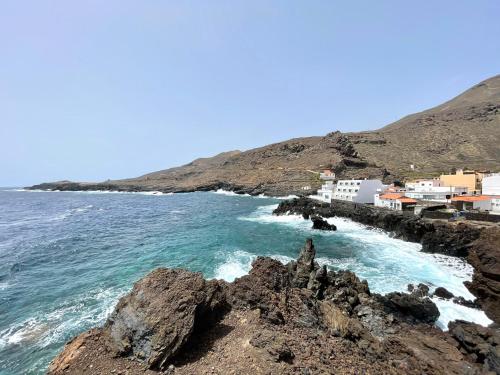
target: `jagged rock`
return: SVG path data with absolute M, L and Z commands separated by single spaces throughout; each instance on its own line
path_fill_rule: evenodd
M 477 303 L 476 301 L 467 300 L 463 297 L 462 296 L 458 296 L 458 297 L 453 298 L 453 302 L 460 305 L 466 306 L 466 307 L 479 309 L 480 307 Z
M 92 373 L 158 374 L 157 370 L 184 375 L 210 372 L 251 374 L 256 373 L 293 374 L 304 369 L 316 373 L 350 373 L 355 369 L 361 373 L 414 374 L 479 374 L 482 367 L 496 370 L 498 365 L 497 349 L 499 342 L 496 331 L 462 326 L 453 330 L 454 337 L 428 324 L 438 319 L 437 307 L 420 292 L 411 294 L 391 293 L 386 296 L 371 294 L 367 284 L 350 271 L 328 271 L 314 262 L 315 252 L 312 240 L 308 239 L 297 260 L 285 266 L 276 260 L 260 257 L 255 260 L 249 274 L 229 283 L 215 280 L 205 281 L 199 274 L 186 271 L 161 269 L 153 272 L 137 283 L 130 294 L 121 299 L 105 327 L 82 334 L 70 342 L 49 368 L 49 375 Z
M 475 270 L 473 277 L 472 282 L 466 282 L 465 285 L 477 299 L 477 301 L 481 306 L 489 318 L 498 323 L 500 322 L 500 227 L 492 227 L 483 230 L 479 238 L 473 245 L 468 260 Z
M 496 330 L 480 326 L 473 323 L 458 320 L 448 323 L 449 333 L 457 340 L 461 348 L 477 363 L 484 364 L 484 368 L 488 371 L 492 371 L 497 374 L 500 373 L 500 333 Z
M 392 310 L 404 315 L 413 317 L 417 321 L 428 323 L 432 323 L 436 321 L 440 314 L 436 305 L 428 298 L 418 298 L 417 296 L 410 294 L 395 292 L 385 295 L 385 306 Z
M 302 249 L 297 260 L 295 271 L 292 281 L 292 285 L 296 287 L 303 288 L 307 287 L 310 278 L 315 276 L 310 274 L 315 270 L 314 257 L 315 259 L 315 251 L 312 239 L 307 239 L 305 245 Z
M 442 287 L 437 287 L 439 288 L 436 288 L 433 294 L 433 296 L 434 296 L 445 299 L 450 299 L 454 297 L 453 293 L 449 292 L 446 288 Z
M 336 231 L 337 227 L 333 224 L 328 223 L 327 221 L 319 216 L 316 215 L 311 217 L 311 222 L 312 220 L 313 224 L 312 228 L 314 229 L 330 231 Z
M 195 329 L 204 328 L 221 318 L 227 308 L 222 288 L 218 281 L 205 281 L 200 273 L 193 273 L 185 270 L 160 268 L 152 272 L 146 277 L 135 284 L 131 293 L 121 299 L 105 325 L 105 331 L 109 337 L 109 348 L 118 356 L 132 356 L 139 360 L 144 362 L 151 368 L 163 368 L 168 362 L 189 340 Z
M 428 286 L 422 283 L 419 283 L 416 287 L 412 284 L 408 284 L 408 286 L 407 288 L 410 293 L 420 298 L 427 296 L 428 296 L 429 288 Z

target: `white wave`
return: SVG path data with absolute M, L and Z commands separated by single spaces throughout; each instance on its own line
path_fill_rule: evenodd
M 47 220 L 49 221 L 59 221 L 64 220 L 69 217 L 76 214 L 86 212 L 93 208 L 95 206 L 91 205 L 86 205 L 86 206 L 74 208 L 67 210 L 63 213 L 59 214 L 51 218 Z
M 240 277 L 246 275 L 250 271 L 252 263 L 256 257 L 255 255 L 242 250 L 238 250 L 234 252 L 229 254 L 226 259 L 225 262 L 218 266 L 215 271 L 214 279 L 222 279 L 226 281 L 231 282 Z
M 487 326 L 493 323 L 486 315 L 482 310 L 466 307 L 455 303 L 451 300 L 446 300 L 439 298 L 432 298 L 433 302 L 437 305 L 440 315 L 436 324 L 438 326 L 443 330 L 447 330 L 448 322 L 459 319 L 467 321 L 476 323 L 483 326 Z
M 46 332 L 48 328 L 46 324 L 41 324 L 36 318 L 31 318 L 26 320 L 19 324 L 17 324 L 0 331 L 0 350 L 9 345 L 15 345 L 20 344 L 26 341 L 34 341 Z
M 246 193 L 244 194 L 239 194 L 232 191 L 228 191 L 223 189 L 219 189 L 215 191 L 212 191 L 212 193 L 217 194 L 229 196 L 240 196 L 251 197 L 251 195 Z
M 325 232 L 312 230 L 310 220 L 304 220 L 301 216 L 293 215 L 276 216 L 271 214 L 276 205 L 269 205 L 260 207 L 249 216 L 239 219 L 266 224 L 278 224 L 288 226 L 307 235 L 320 235 L 326 239 L 330 238 L 341 241 L 347 239 L 348 247 L 344 255 L 337 258 L 321 256 L 317 258 L 318 263 L 335 270 L 348 269 L 356 273 L 360 279 L 366 279 L 373 292 L 384 294 L 394 291 L 406 291 L 408 283 L 416 284 L 421 283 L 429 285 L 432 292 L 438 286 L 444 287 L 456 296 L 460 296 L 470 300 L 475 298 L 464 285 L 464 281 L 471 281 L 473 270 L 472 266 L 462 259 L 445 255 L 424 253 L 420 244 L 408 242 L 394 238 L 386 232 L 380 229 L 375 229 L 353 221 L 349 219 L 336 217 L 326 219 L 329 223 L 337 226 L 337 232 Z M 486 325 L 490 322 L 482 311 L 455 304 L 451 301 L 441 301 L 437 303 L 442 315 L 437 324 L 445 329 L 449 320 L 466 318 L 476 323 Z
M 240 277 L 248 274 L 251 269 L 253 261 L 257 258 L 257 255 L 242 250 L 238 250 L 228 254 L 226 252 L 224 262 L 217 267 L 214 274 L 214 279 L 222 279 L 226 281 L 231 282 Z M 277 254 L 269 255 L 269 257 L 285 264 L 289 263 L 293 258 L 285 255 Z
M 269 257 L 275 260 L 276 260 L 285 265 L 289 263 L 291 261 L 295 260 L 294 258 L 284 255 L 272 255 Z
M 272 198 L 283 200 L 288 200 L 298 198 L 298 196 L 296 195 L 289 195 L 287 196 L 280 196 L 274 197 Z
M 46 314 L 41 312 L 19 323 L 14 324 L 0 332 L 0 349 L 12 345 L 18 345 L 27 342 L 31 342 L 42 348 L 55 343 L 61 343 L 65 341 L 68 332 L 76 332 L 81 331 L 82 327 L 87 328 L 102 324 L 113 310 L 118 300 L 125 290 L 119 289 L 97 289 L 76 297 L 65 304 Z
M 136 195 L 159 196 L 170 196 L 175 194 L 173 192 L 165 193 L 159 191 L 139 191 L 135 192 L 127 191 L 103 190 L 80 190 L 68 191 L 52 190 L 30 189 L 10 189 L 5 191 L 27 192 L 40 193 L 49 193 L 62 192 L 66 193 L 87 194 L 129 194 Z

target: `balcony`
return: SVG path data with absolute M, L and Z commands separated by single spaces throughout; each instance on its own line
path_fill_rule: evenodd
M 331 181 L 335 180 L 335 174 L 333 173 L 330 174 L 320 173 L 320 179 L 326 181 Z

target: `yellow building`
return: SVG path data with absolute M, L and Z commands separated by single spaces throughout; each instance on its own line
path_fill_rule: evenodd
M 479 193 L 481 189 L 481 184 L 482 174 L 474 171 L 464 171 L 460 169 L 456 171 L 456 174 L 444 174 L 440 176 L 440 179 L 442 186 L 459 187 L 467 187 L 469 193 Z

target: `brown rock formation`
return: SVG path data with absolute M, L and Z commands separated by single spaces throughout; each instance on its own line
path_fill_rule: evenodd
M 478 303 L 481 305 L 488 317 L 498 323 L 500 322 L 500 227 L 494 227 L 483 230 L 478 240 L 474 242 L 469 255 L 468 260 L 475 269 L 472 282 L 465 284 L 468 288 L 477 298 Z
M 308 240 L 297 261 L 285 266 L 269 258 L 257 258 L 249 274 L 230 284 L 218 280 L 206 281 L 198 274 L 180 270 L 156 270 L 137 283 L 130 294 L 122 298 L 105 326 L 85 333 L 72 340 L 50 366 L 48 374 L 138 374 L 162 372 L 172 374 L 336 374 L 366 373 L 381 374 L 478 374 L 498 369 L 496 352 L 498 336 L 496 331 L 461 322 L 451 326 L 451 335 L 423 322 L 433 322 L 434 316 L 416 320 L 414 314 L 392 304 L 393 298 L 370 293 L 368 286 L 349 271 L 328 272 L 314 261 L 315 250 L 312 241 Z M 416 295 L 399 294 L 410 299 L 420 313 L 431 302 Z

